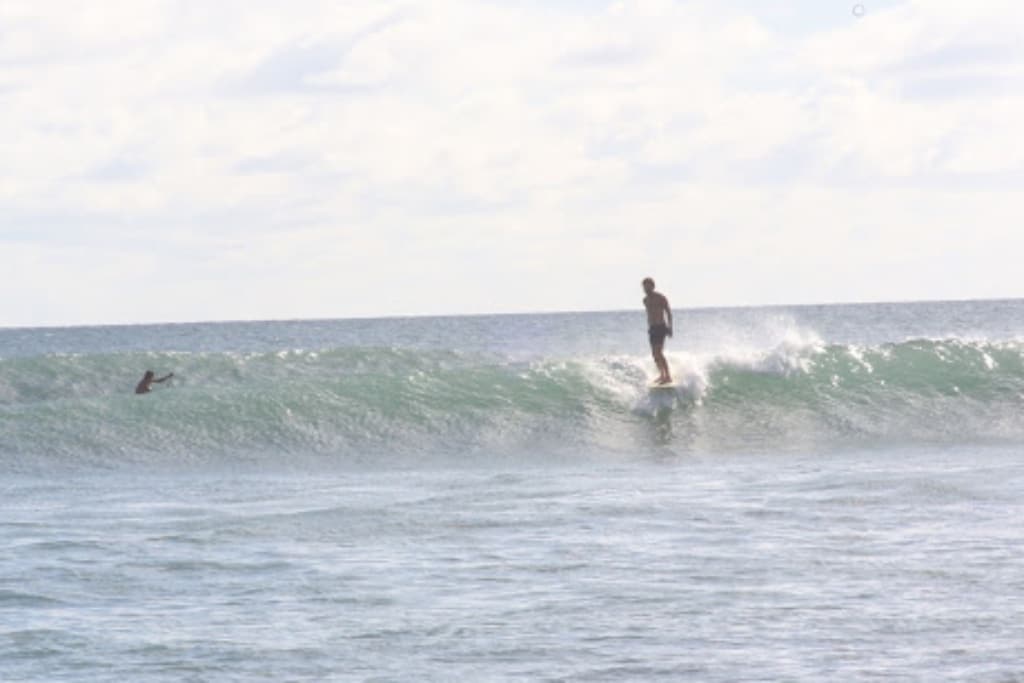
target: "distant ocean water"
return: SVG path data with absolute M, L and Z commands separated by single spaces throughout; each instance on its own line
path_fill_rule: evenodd
M 651 393 L 645 385 L 653 374 L 642 312 L 129 326 L 0 330 L 0 611 L 0 681 L 441 680 L 1024 680 L 1024 533 L 1020 529 L 1024 464 L 1024 301 L 1013 301 L 679 310 L 667 350 L 679 390 Z M 132 391 L 145 369 L 176 376 L 144 397 Z

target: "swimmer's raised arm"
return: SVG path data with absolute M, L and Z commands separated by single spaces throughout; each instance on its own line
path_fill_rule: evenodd
M 136 386 L 135 393 L 138 394 L 150 393 L 150 388 L 152 383 L 161 383 L 173 377 L 173 372 L 161 378 L 156 378 L 154 372 L 148 369 L 143 377 Z

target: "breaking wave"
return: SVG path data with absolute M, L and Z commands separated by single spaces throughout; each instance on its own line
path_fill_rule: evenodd
M 727 349 L 705 354 L 677 353 L 669 356 L 679 385 L 675 391 L 651 392 L 646 386 L 653 367 L 646 356 L 605 356 L 577 359 L 546 358 L 523 361 L 481 354 L 372 348 L 266 353 L 127 353 L 41 356 L 0 360 L 0 468 L 26 471 L 58 462 L 89 467 L 117 467 L 131 463 L 200 464 L 273 460 L 283 463 L 305 459 L 346 464 L 407 464 L 436 459 L 549 458 L 599 454 L 628 457 L 666 451 L 679 454 L 790 449 L 825 451 L 881 444 L 1024 442 L 1024 343 L 1014 340 L 915 339 L 873 346 L 831 344 L 812 338 L 789 342 L 770 349 Z M 132 395 L 134 384 L 147 367 L 176 373 L 175 379 L 144 397 Z

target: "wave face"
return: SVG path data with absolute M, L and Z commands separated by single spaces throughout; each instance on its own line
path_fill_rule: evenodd
M 954 444 L 1014 442 L 1024 439 L 1024 345 L 1018 342 L 1004 342 L 920 339 L 872 346 L 815 343 L 782 346 L 770 352 L 721 356 L 698 364 L 688 375 L 696 409 L 690 414 L 706 431 L 716 448 L 745 448 L 758 443 L 797 448 L 859 447 L 880 444 Z
M 828 344 L 812 338 L 783 343 L 769 350 L 728 350 L 699 354 L 676 353 L 669 356 L 680 386 L 675 392 L 650 392 L 646 386 L 652 367 L 647 356 L 606 355 L 570 360 L 547 358 L 519 361 L 476 353 L 368 348 L 262 353 L 167 353 L 56 354 L 0 360 L 0 458 L 5 469 L 30 470 L 44 462 L 113 468 L 128 463 L 239 463 L 269 459 L 285 462 L 303 457 L 349 464 L 388 464 L 457 459 L 578 457 L 595 453 L 634 456 L 655 452 L 696 453 L 779 450 L 835 450 L 885 444 L 958 444 L 1024 441 L 1024 344 L 1018 341 L 914 340 L 870 346 Z M 175 380 L 144 397 L 132 394 L 141 367 L 175 371 Z

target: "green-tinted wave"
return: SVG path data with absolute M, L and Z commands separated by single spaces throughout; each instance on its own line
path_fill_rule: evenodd
M 495 456 L 587 453 L 640 454 L 656 449 L 709 452 L 768 448 L 835 449 L 877 441 L 923 443 L 1024 439 L 1024 345 L 1016 341 L 912 340 L 872 347 L 814 344 L 756 351 L 727 350 L 703 356 L 682 352 L 670 357 L 680 386 L 675 393 L 648 391 L 649 359 L 643 356 L 516 360 L 479 354 L 370 348 L 268 353 L 134 353 L 43 356 L 0 360 L 0 459 L 17 468 L 55 461 L 113 467 L 126 462 L 221 462 L 303 455 L 349 463 L 411 461 L 443 456 L 470 460 Z M 175 374 L 175 379 L 146 396 L 134 396 L 133 387 L 146 368 Z

